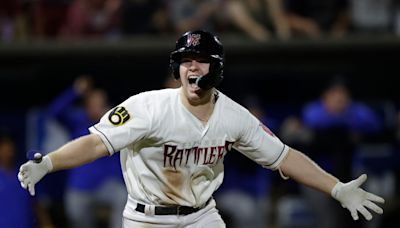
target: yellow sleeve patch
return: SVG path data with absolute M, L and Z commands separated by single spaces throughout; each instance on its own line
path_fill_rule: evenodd
M 121 106 L 118 106 L 114 108 L 109 115 L 108 119 L 113 125 L 118 126 L 122 125 L 127 122 L 130 118 L 130 115 L 126 108 Z

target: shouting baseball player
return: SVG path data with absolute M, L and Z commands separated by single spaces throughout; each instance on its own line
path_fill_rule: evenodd
M 212 196 L 222 183 L 224 174 L 223 160 L 234 148 L 263 167 L 279 171 L 283 178 L 290 177 L 300 183 L 328 194 L 340 202 L 342 206 L 349 210 L 353 219 L 357 220 L 359 212 L 369 221 L 372 217 L 370 210 L 382 215 L 383 211 L 376 203 L 383 203 L 384 199 L 361 189 L 360 185 L 367 179 L 365 174 L 350 182 L 344 183 L 326 172 L 302 153 L 284 144 L 265 126 L 248 111 L 215 88 L 223 80 L 224 56 L 223 46 L 217 37 L 207 31 L 194 31 L 183 34 L 176 43 L 176 48 L 170 53 L 170 64 L 173 76 L 181 80 L 182 86 L 178 88 L 144 92 L 131 97 L 105 114 L 99 122 L 90 128 L 90 134 L 72 141 L 36 161 L 31 160 L 21 166 L 18 177 L 23 188 L 27 188 L 31 195 L 35 194 L 35 184 L 47 173 L 79 166 L 120 151 L 122 171 L 128 192 L 128 199 L 123 214 L 123 228 L 152 227 L 225 227 Z

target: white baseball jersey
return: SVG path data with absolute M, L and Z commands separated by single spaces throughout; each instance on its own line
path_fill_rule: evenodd
M 272 169 L 277 168 L 289 149 L 247 110 L 220 92 L 212 114 L 206 126 L 190 112 L 186 108 L 180 101 L 180 89 L 165 89 L 155 91 L 144 92 L 131 97 L 104 115 L 100 122 L 90 128 L 91 132 L 99 135 L 111 154 L 117 151 L 121 152 L 121 163 L 124 179 L 130 197 L 139 202 L 152 205 L 181 205 L 194 207 L 203 205 L 222 183 L 224 174 L 223 164 L 224 156 L 234 148 L 264 167 Z

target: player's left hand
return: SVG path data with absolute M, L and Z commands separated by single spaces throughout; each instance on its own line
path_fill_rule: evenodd
M 24 189 L 28 189 L 30 194 L 33 196 L 35 195 L 35 184 L 40 180 L 49 172 L 51 171 L 53 167 L 52 164 L 51 159 L 47 156 L 41 157 L 43 156 L 39 153 L 35 153 L 33 159 L 30 160 L 21 166 L 19 170 L 18 177 L 19 180 L 21 185 Z
M 338 182 L 334 187 L 331 192 L 332 197 L 339 201 L 343 207 L 349 210 L 354 220 L 359 220 L 358 212 L 362 214 L 367 220 L 372 220 L 372 214 L 366 209 L 369 209 L 379 214 L 383 214 L 383 209 L 374 203 L 385 203 L 383 198 L 368 192 L 367 192 L 359 187 L 367 180 L 367 176 L 368 175 L 364 174 L 356 179 L 347 183 Z

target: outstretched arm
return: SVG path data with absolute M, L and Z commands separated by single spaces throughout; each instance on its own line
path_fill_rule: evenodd
M 90 134 L 79 138 L 69 142 L 63 146 L 43 157 L 40 162 L 29 161 L 22 165 L 18 174 L 18 178 L 20 181 L 23 188 L 28 188 L 31 195 L 35 195 L 34 187 L 37 182 L 45 175 L 50 172 L 77 167 L 91 162 L 99 158 L 109 155 L 108 150 L 98 135 L 94 134 Z
M 280 166 L 280 170 L 282 171 L 284 175 L 289 177 L 300 183 L 330 195 L 330 193 L 333 188 L 339 181 L 337 178 L 326 172 L 321 168 L 317 164 L 304 154 L 294 149 L 290 148 L 287 156 Z
M 61 147 L 55 151 L 50 153 L 47 155 L 51 160 L 53 167 L 51 171 L 55 171 L 59 170 L 68 169 L 83 165 L 91 162 L 99 158 L 109 155 L 107 148 L 98 135 L 94 134 L 88 134 L 90 135 L 83 136 L 68 143 Z
M 384 203 L 384 199 L 371 193 L 367 192 L 360 188 L 361 185 L 367 178 L 365 174 L 362 175 L 357 179 L 347 183 L 342 183 L 335 177 L 321 169 L 320 167 L 304 154 L 294 149 L 290 149 L 286 158 L 282 163 L 279 169 L 283 172 L 283 174 L 292 178 L 296 181 L 300 183 L 330 195 L 341 203 L 341 205 L 349 210 L 354 220 L 358 220 L 358 212 L 362 214 L 367 220 L 372 220 L 372 215 L 367 209 L 367 208 L 379 214 L 383 213 L 382 209 L 373 202 Z

